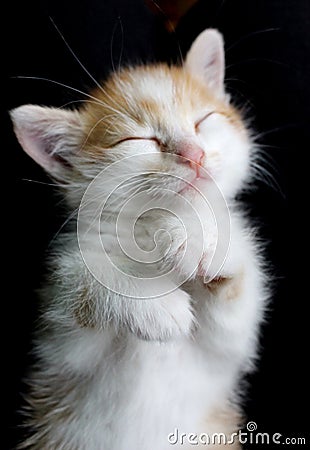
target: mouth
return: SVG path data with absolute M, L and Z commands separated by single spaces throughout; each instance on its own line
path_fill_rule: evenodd
M 190 176 L 182 178 L 182 186 L 180 190 L 178 190 L 178 193 L 181 194 L 196 191 L 197 188 L 201 188 L 202 187 L 202 183 L 205 183 L 211 179 L 211 177 L 207 170 L 201 166 L 195 163 L 191 164 L 193 165 L 190 164 L 191 169 Z
M 193 161 L 189 161 L 189 165 L 192 170 L 193 170 L 195 174 L 195 179 L 194 177 L 193 181 L 201 179 L 205 179 L 206 180 L 210 179 L 210 176 L 207 170 L 201 165 Z
M 193 161 L 189 160 L 186 165 L 184 164 L 177 164 L 170 167 L 162 167 L 158 168 L 158 173 L 165 173 L 168 177 L 166 180 L 167 186 L 169 185 L 172 190 L 179 194 L 182 194 L 195 191 L 200 188 L 204 184 L 212 179 L 212 177 L 208 170 L 201 165 Z M 154 174 L 150 177 L 153 178 Z M 157 169 L 155 175 L 156 177 Z M 160 183 L 162 186 L 162 181 Z

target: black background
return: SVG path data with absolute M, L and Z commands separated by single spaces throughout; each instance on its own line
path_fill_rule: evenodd
M 44 271 L 44 259 L 50 243 L 66 216 L 61 206 L 44 172 L 21 150 L 14 137 L 7 113 L 10 108 L 26 103 L 60 106 L 84 98 L 81 94 L 45 81 L 16 79 L 15 76 L 46 77 L 85 91 L 94 84 L 71 55 L 50 20 L 50 15 L 76 54 L 95 78 L 100 79 L 120 64 L 163 60 L 174 61 L 184 54 L 197 34 L 209 26 L 219 28 L 225 36 L 227 65 L 227 86 L 236 102 L 247 106 L 250 117 L 255 117 L 253 124 L 272 167 L 267 167 L 275 179 L 271 186 L 258 182 L 258 190 L 245 197 L 253 218 L 260 226 L 275 281 L 273 299 L 263 331 L 261 357 L 257 373 L 251 377 L 248 400 L 245 404 L 248 419 L 258 423 L 258 431 L 282 434 L 289 437 L 306 436 L 307 428 L 307 383 L 305 366 L 308 358 L 308 278 L 302 272 L 300 256 L 306 252 L 307 232 L 306 213 L 308 204 L 306 192 L 308 179 L 305 158 L 309 150 L 310 70 L 310 4 L 308 0 L 252 0 L 200 1 L 179 24 L 176 34 L 169 35 L 163 28 L 161 19 L 151 14 L 141 1 L 110 0 L 58 1 L 31 0 L 27 2 L 16 1 L 2 10 L 2 29 L 7 26 L 3 34 L 1 108 L 3 194 L 2 199 L 2 215 L 5 228 L 2 236 L 3 260 L 6 269 L 2 301 L 3 398 L 2 411 L 5 417 L 5 436 L 1 438 L 3 448 L 13 448 L 20 434 L 16 428 L 19 419 L 16 412 L 21 403 L 22 377 L 26 375 L 31 338 L 37 307 L 35 292 Z

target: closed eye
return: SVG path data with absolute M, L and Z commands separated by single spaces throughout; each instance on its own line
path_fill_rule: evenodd
M 209 118 L 212 115 L 218 112 L 214 111 L 211 111 L 206 114 L 200 119 L 195 123 L 195 130 L 198 131 L 198 129 L 202 122 Z
M 142 137 L 128 136 L 130 137 L 126 137 L 119 140 L 112 145 L 112 147 L 116 146 L 124 142 L 129 141 L 139 140 L 152 141 L 156 143 L 156 144 L 160 146 L 162 145 L 160 141 L 157 137 L 153 136 L 154 137 Z

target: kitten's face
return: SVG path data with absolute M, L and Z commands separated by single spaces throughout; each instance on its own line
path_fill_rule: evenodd
M 186 192 L 187 181 L 201 189 L 207 189 L 210 178 L 214 180 L 226 195 L 233 196 L 240 187 L 248 172 L 249 142 L 245 128 L 237 112 L 227 102 L 225 96 L 214 95 L 209 87 L 183 67 L 170 67 L 162 65 L 125 70 L 120 74 L 116 74 L 103 86 L 104 92 L 98 90 L 92 94 L 107 105 L 88 104 L 83 114 L 84 133 L 87 137 L 82 150 L 106 164 L 131 155 L 149 154 L 148 158 L 143 159 L 150 184 L 152 179 L 155 187 L 161 182 L 179 192 Z M 154 171 L 154 177 L 150 176 L 149 171 Z
M 119 73 L 114 73 L 104 85 L 90 94 L 91 100 L 78 112 L 28 106 L 18 108 L 12 112 L 15 130 L 21 144 L 30 155 L 56 178 L 84 189 L 94 176 L 111 163 L 124 160 L 124 165 L 118 165 L 118 170 L 133 171 L 139 168 L 141 182 L 155 192 L 164 187 L 183 194 L 196 192 L 188 187 L 187 181 L 205 192 L 213 179 L 226 197 L 233 197 L 241 187 L 248 174 L 250 145 L 247 133 L 240 116 L 229 103 L 224 91 L 224 56 L 221 36 L 215 30 L 206 30 L 194 42 L 182 67 L 169 67 L 165 64 L 125 69 Z M 103 183 L 102 191 L 109 186 Z M 127 156 L 137 155 L 127 160 Z

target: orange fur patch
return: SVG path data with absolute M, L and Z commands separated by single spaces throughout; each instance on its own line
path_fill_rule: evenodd
M 207 288 L 212 294 L 217 295 L 221 292 L 218 291 L 222 290 L 221 296 L 228 300 L 232 300 L 240 296 L 243 288 L 243 277 L 244 279 L 243 272 L 231 278 L 220 277 L 214 279 L 206 285 Z
M 114 74 L 102 85 L 102 89 L 97 88 L 90 94 L 99 101 L 86 102 L 82 111 L 85 135 L 86 135 L 82 150 L 91 156 L 102 157 L 107 153 L 103 150 L 113 147 L 119 140 L 134 136 L 129 135 L 131 129 L 153 129 L 153 133 L 156 137 L 156 130 L 161 130 L 164 134 L 171 135 L 171 130 L 168 125 L 174 122 L 184 124 L 185 132 L 189 133 L 194 126 L 185 121 L 199 111 L 207 107 L 224 115 L 240 130 L 244 129 L 240 115 L 233 107 L 215 97 L 207 86 L 201 80 L 194 77 L 182 67 L 174 66 L 169 67 L 166 63 L 152 66 L 146 66 L 124 69 L 118 73 Z M 173 93 L 162 101 L 158 97 L 156 91 L 159 82 L 171 87 Z M 153 86 L 153 89 L 142 89 L 145 82 Z
M 232 433 L 236 433 L 240 429 L 242 428 L 243 421 L 242 416 L 235 406 L 229 405 L 228 406 L 214 410 L 211 414 L 207 416 L 203 425 L 205 429 L 201 432 L 206 432 L 210 436 L 216 433 L 222 433 L 226 436 L 228 441 L 231 437 Z M 234 450 L 241 450 L 242 447 L 237 438 L 235 438 L 234 444 L 218 444 L 210 445 L 210 448 L 217 450 L 230 448 Z M 202 444 L 201 448 L 206 448 L 206 446 Z M 200 448 L 199 446 L 195 448 Z

